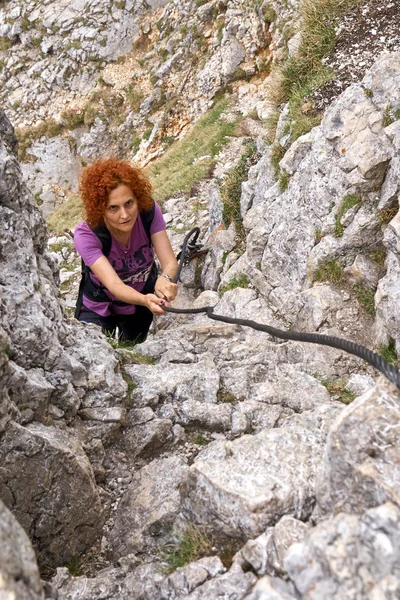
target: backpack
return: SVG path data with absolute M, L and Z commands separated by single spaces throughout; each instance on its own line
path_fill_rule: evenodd
M 105 294 L 103 285 L 97 286 L 90 277 L 91 268 L 86 265 L 82 258 L 81 262 L 82 268 L 82 273 L 74 316 L 77 320 L 80 314 L 83 302 L 83 294 L 93 301 L 104 302 L 110 302 L 109 297 Z M 102 245 L 102 253 L 107 258 L 111 250 L 112 240 L 111 235 L 106 226 L 98 226 L 92 230 L 100 240 Z M 154 218 L 155 210 L 155 203 L 153 207 L 147 211 L 140 213 L 143 226 L 149 240 L 151 240 L 150 228 Z M 154 282 L 157 276 L 157 267 L 155 261 L 148 280 L 146 284 Z M 117 303 L 121 305 L 126 305 L 122 302 Z

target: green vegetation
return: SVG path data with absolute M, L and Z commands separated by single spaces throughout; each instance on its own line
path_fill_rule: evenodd
M 379 354 L 389 363 L 397 365 L 398 363 L 398 358 L 395 346 L 395 342 L 391 337 L 387 345 L 381 345 L 379 348 Z
M 289 101 L 289 119 L 291 123 L 291 140 L 293 141 L 310 130 L 314 126 L 320 123 L 321 116 L 314 108 L 309 99 L 316 90 L 332 79 L 332 73 L 321 60 L 333 49 L 336 37 L 335 28 L 343 15 L 357 5 L 358 0 L 303 0 L 301 7 L 301 40 L 298 50 L 295 55 L 288 57 L 284 64 L 275 70 L 271 79 L 270 97 L 277 106 Z
M 370 251 L 369 255 L 370 259 L 376 263 L 378 265 L 382 267 L 384 266 L 387 254 L 387 252 L 386 248 L 382 245 L 381 246 L 375 249 Z
M 250 283 L 249 279 L 247 275 L 243 273 L 239 273 L 232 278 L 229 283 L 221 287 L 219 291 L 221 297 L 225 292 L 233 289 L 240 288 L 248 288 Z
M 55 233 L 57 235 L 62 235 L 65 231 L 75 227 L 79 221 L 83 219 L 83 209 L 80 197 L 76 194 L 71 194 L 63 204 L 58 207 L 56 211 L 51 214 L 47 219 L 47 225 L 50 231 Z
M 167 564 L 167 572 L 171 573 L 175 570 L 203 557 L 212 555 L 213 543 L 211 537 L 207 534 L 205 530 L 192 524 L 189 524 L 180 541 L 166 549 L 162 556 L 163 561 Z
M 223 119 L 222 114 L 230 108 L 230 98 L 225 96 L 217 101 L 214 107 L 199 120 L 182 140 L 175 142 L 159 160 L 155 161 L 149 169 L 154 189 L 155 198 L 160 202 L 178 193 L 189 193 L 192 185 L 208 176 L 215 161 L 216 156 L 229 139 L 234 134 L 237 121 L 228 123 Z
M 81 564 L 81 557 L 77 555 L 73 555 L 66 566 L 70 574 L 76 577 L 83 575 L 83 572 Z
M 282 192 L 284 192 L 288 187 L 291 176 L 287 173 L 283 172 L 281 172 L 279 179 L 279 190 Z
M 330 259 L 319 261 L 317 269 L 315 273 L 315 281 L 319 282 L 328 281 L 334 284 L 338 284 L 342 281 L 343 273 L 343 268 L 339 261 Z
M 394 116 L 396 120 L 400 120 L 400 108 L 398 109 L 394 112 Z
M 5 37 L 0 37 L 0 51 L 4 52 L 11 48 L 13 44 L 11 40 L 9 38 Z
M 10 345 L 7 345 L 5 349 L 5 352 L 8 358 L 12 360 L 15 355 L 15 353 L 14 351 Z
M 360 196 L 352 194 L 347 194 L 343 199 L 339 208 L 338 212 L 335 216 L 335 222 L 334 237 L 341 237 L 343 234 L 344 228 L 341 222 L 342 217 L 344 216 L 349 209 L 359 204 L 363 200 Z
M 285 154 L 286 152 L 285 148 L 278 143 L 276 143 L 272 146 L 271 151 L 271 153 L 270 158 L 272 166 L 274 170 L 275 176 L 278 177 L 280 172 L 279 163 Z
M 272 23 L 276 20 L 277 16 L 276 12 L 272 6 L 268 4 L 264 4 L 262 7 L 262 13 L 264 20 L 268 23 Z
M 70 108 L 64 110 L 61 114 L 62 121 L 65 128 L 71 131 L 84 124 L 84 111 Z
M 369 315 L 375 315 L 375 307 L 374 303 L 375 291 L 361 284 L 356 284 L 354 287 L 356 294 L 357 299 L 360 304 Z
M 191 436 L 190 440 L 192 444 L 203 446 L 208 444 L 210 440 L 205 437 L 203 433 L 199 432 L 197 432 Z
M 391 107 L 389 103 L 385 108 L 383 115 L 382 122 L 382 126 L 385 127 L 389 126 L 394 120 L 391 113 Z
M 217 393 L 217 401 L 221 403 L 227 403 L 232 404 L 237 403 L 237 398 L 230 392 L 222 388 L 220 388 Z
M 340 379 L 328 378 L 326 379 L 321 379 L 320 381 L 327 389 L 330 394 L 337 397 L 339 401 L 345 404 L 349 404 L 353 401 L 356 396 L 355 393 L 345 389 L 346 383 Z
M 395 217 L 399 210 L 399 209 L 398 205 L 389 208 L 383 209 L 378 213 L 378 218 L 381 224 L 382 225 L 386 225 Z
M 124 90 L 126 94 L 126 99 L 131 109 L 135 112 L 139 112 L 141 103 L 143 102 L 144 96 L 140 89 L 138 89 L 138 86 L 133 84 L 129 84 Z
M 364 88 L 364 92 L 366 97 L 371 98 L 373 97 L 373 91 L 369 88 Z
M 230 169 L 224 180 L 221 192 L 223 204 L 223 221 L 226 228 L 233 222 L 235 226 L 236 234 L 239 240 L 243 240 L 245 236 L 240 208 L 241 188 L 243 182 L 247 180 L 249 168 L 256 163 L 258 158 L 257 148 L 254 142 L 250 140 L 247 144 L 247 148 L 235 166 Z
M 39 139 L 43 136 L 49 137 L 50 138 L 59 135 L 62 130 L 62 125 L 56 122 L 52 117 L 35 126 L 17 128 L 15 132 L 18 140 L 18 157 L 21 162 L 31 162 L 35 160 L 33 156 L 28 154 L 27 150 L 31 147 L 33 141 Z

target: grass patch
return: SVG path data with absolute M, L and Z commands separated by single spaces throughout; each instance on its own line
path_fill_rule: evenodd
M 124 89 L 126 96 L 126 100 L 129 106 L 135 113 L 139 112 L 142 101 L 143 103 L 144 95 L 141 91 L 137 89 L 137 85 L 130 84 Z
M 398 206 L 394 206 L 392 207 L 383 209 L 379 211 L 378 216 L 379 222 L 383 225 L 387 225 L 397 214 L 399 210 Z
M 359 0 L 303 0 L 301 7 L 301 19 L 300 23 L 301 41 L 296 55 L 290 56 L 282 66 L 278 67 L 271 81 L 271 91 L 270 96 L 278 107 L 282 103 L 289 102 L 289 116 L 291 123 L 291 142 L 306 133 L 314 126 L 319 124 L 321 117 L 311 106 L 305 110 L 304 104 L 316 90 L 332 79 L 332 72 L 323 64 L 322 60 L 333 49 L 336 38 L 335 30 L 342 17 L 357 4 Z
M 334 237 L 341 237 L 343 234 L 344 228 L 341 222 L 342 217 L 344 216 L 349 209 L 359 204 L 362 200 L 361 196 L 351 194 L 347 194 L 343 199 L 339 208 L 338 212 L 335 216 L 335 220 Z
M 220 388 L 217 393 L 217 401 L 221 403 L 226 403 L 233 404 L 237 403 L 237 398 L 230 392 L 221 388 Z
M 270 156 L 271 164 L 274 170 L 275 177 L 278 177 L 280 172 L 279 164 L 286 152 L 285 148 L 278 143 L 275 143 L 271 148 L 271 152 Z
M 63 128 L 61 124 L 56 122 L 52 117 L 35 126 L 27 127 L 20 127 L 15 130 L 16 136 L 18 140 L 18 157 L 21 162 L 28 162 L 32 161 L 32 155 L 29 155 L 27 151 L 31 146 L 34 141 L 39 139 L 44 136 L 48 138 L 54 137 L 60 134 Z
M 338 284 L 342 281 L 343 275 L 343 268 L 339 261 L 332 259 L 328 259 L 319 261 L 317 270 L 316 270 L 314 278 L 316 282 L 322 282 L 327 281 L 334 284 Z
M 389 103 L 385 108 L 384 111 L 382 121 L 382 126 L 385 127 L 389 126 L 394 120 L 391 113 L 391 107 Z
M 279 179 L 279 188 L 280 192 L 283 192 L 287 190 L 291 176 L 287 173 L 283 172 L 281 172 Z
M 320 379 L 321 382 L 326 388 L 331 395 L 337 397 L 339 401 L 345 404 L 349 404 L 355 399 L 356 395 L 355 393 L 345 389 L 346 384 L 343 380 L 339 379 L 328 378 L 326 379 Z
M 166 571 L 170 573 L 174 571 L 178 568 L 186 565 L 203 557 L 212 555 L 213 542 L 211 538 L 204 529 L 189 523 L 181 539 L 178 543 L 168 546 L 163 553 L 162 558 L 167 565 Z
M 222 113 L 230 109 L 231 103 L 230 97 L 225 96 L 216 102 L 215 106 L 195 124 L 188 134 L 183 139 L 172 144 L 165 154 L 148 169 L 153 184 L 155 198 L 160 202 L 179 193 L 189 193 L 192 185 L 207 177 L 214 164 L 216 155 L 235 133 L 237 121 L 228 123 L 221 117 Z
M 392 364 L 397 365 L 398 363 L 398 358 L 395 346 L 395 342 L 391 337 L 387 345 L 381 345 L 379 348 L 379 354 L 388 362 Z
M 379 266 L 384 267 L 386 259 L 387 253 L 386 249 L 383 245 L 369 252 L 369 258 Z
M 245 239 L 245 234 L 242 222 L 242 218 L 240 209 L 241 187 L 243 182 L 247 180 L 249 170 L 252 165 L 256 164 L 258 157 L 257 147 L 253 141 L 247 143 L 247 149 L 242 155 L 238 162 L 226 175 L 221 192 L 223 204 L 223 214 L 222 216 L 224 224 L 227 228 L 233 221 L 235 228 L 237 237 L 241 240 Z
M 204 434 L 200 432 L 197 432 L 191 436 L 190 440 L 192 444 L 203 446 L 207 445 L 210 441 L 210 440 L 206 438 Z
M 375 315 L 375 307 L 374 303 L 375 291 L 361 284 L 354 285 L 355 294 L 357 299 L 360 304 L 369 315 Z
M 233 289 L 240 288 L 249 288 L 250 281 L 247 275 L 243 273 L 239 273 L 232 278 L 229 283 L 221 287 L 219 291 L 220 297 L 226 292 Z
M 59 236 L 63 234 L 67 230 L 73 229 L 83 218 L 83 207 L 80 198 L 77 194 L 72 194 L 68 199 L 53 212 L 47 219 L 47 225 L 49 230 Z

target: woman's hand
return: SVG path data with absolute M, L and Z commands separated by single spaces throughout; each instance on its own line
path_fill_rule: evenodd
M 160 298 L 164 298 L 169 301 L 173 301 L 176 297 L 178 292 L 178 286 L 174 283 L 168 280 L 166 277 L 160 276 L 157 280 L 155 286 L 155 292 Z
M 154 294 L 146 294 L 144 296 L 145 306 L 155 315 L 161 315 L 166 313 L 162 308 L 162 306 L 168 306 L 168 303 L 163 299 L 158 297 Z

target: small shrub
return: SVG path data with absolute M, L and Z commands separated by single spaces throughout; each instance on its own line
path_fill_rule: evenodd
M 373 91 L 369 88 L 364 88 L 364 93 L 366 97 L 371 98 L 373 97 Z
M 207 534 L 205 530 L 192 524 L 189 524 L 180 541 L 166 548 L 162 555 L 162 559 L 167 565 L 167 572 L 171 573 L 175 570 L 203 557 L 208 556 L 212 554 L 213 543 L 211 537 Z
M 153 127 L 149 127 L 143 134 L 143 139 L 148 140 L 149 140 L 150 137 L 153 130 Z
M 15 352 L 10 345 L 7 345 L 5 349 L 5 352 L 7 356 L 10 360 L 14 358 L 15 354 Z
M 396 120 L 400 120 L 400 108 L 396 110 L 394 114 L 394 116 Z
M 343 275 L 343 268 L 339 261 L 332 259 L 328 259 L 326 260 L 322 260 L 318 263 L 318 267 L 315 273 L 315 281 L 319 282 L 328 281 L 334 284 L 338 284 L 342 281 Z
M 391 337 L 387 345 L 381 345 L 379 348 L 379 354 L 388 362 L 397 365 L 398 358 L 395 346 L 395 342 Z
M 355 294 L 357 299 L 360 304 L 368 314 L 373 315 L 375 314 L 375 307 L 374 303 L 375 291 L 361 284 L 354 285 Z

